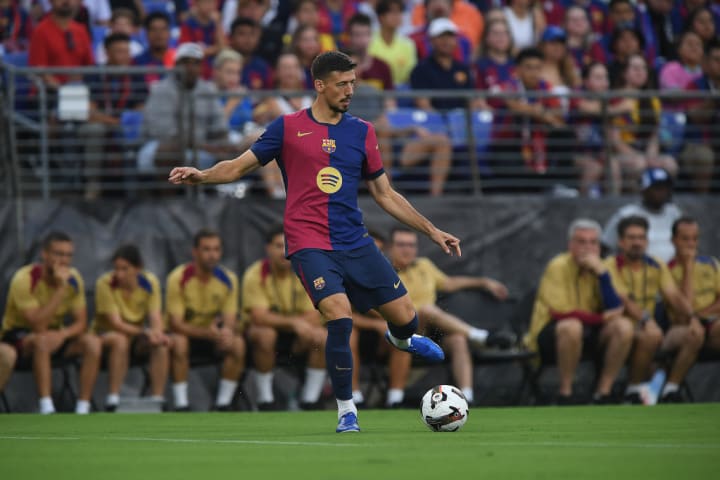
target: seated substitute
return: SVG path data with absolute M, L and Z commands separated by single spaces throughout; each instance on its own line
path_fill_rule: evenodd
M 249 323 L 247 338 L 251 345 L 252 356 L 256 371 L 257 402 L 260 410 L 276 409 L 273 391 L 273 371 L 279 343 L 291 344 L 291 354 L 307 354 L 307 363 L 305 381 L 299 398 L 302 408 L 311 408 L 318 403 L 326 378 L 324 349 L 327 332 L 322 323 L 321 316 L 315 309 L 302 284 L 292 270 L 290 261 L 285 258 L 285 240 L 282 225 L 270 230 L 266 237 L 266 257 L 253 263 L 246 271 L 243 277 L 242 290 L 243 322 Z
M 698 254 L 699 224 L 695 219 L 685 216 L 675 221 L 672 228 L 672 241 L 675 248 L 675 255 L 668 265 L 670 272 L 678 286 L 691 303 L 694 314 L 690 321 L 672 309 L 668 312 L 671 320 L 671 326 L 666 335 L 663 347 L 679 349 L 660 396 L 660 401 L 666 403 L 674 403 L 683 401 L 679 387 L 696 358 L 700 345 L 716 351 L 720 351 L 720 324 L 717 320 L 720 309 L 720 264 L 716 258 Z
M 39 413 L 50 414 L 56 411 L 51 395 L 52 358 L 81 356 L 80 389 L 76 409 L 77 414 L 87 414 L 90 410 L 90 401 L 99 366 L 101 346 L 98 338 L 86 332 L 87 316 L 84 283 L 80 273 L 71 266 L 74 248 L 71 238 L 63 232 L 51 232 L 43 239 L 40 263 L 27 265 L 19 269 L 13 276 L 9 289 L 3 321 L 1 341 L 14 347 L 19 361 L 31 362 L 39 397 Z M 69 325 L 64 324 L 68 315 L 73 320 Z M 1 373 L 7 377 L 10 372 Z
M 455 276 L 447 276 L 436 267 L 428 258 L 417 258 L 418 235 L 413 231 L 405 227 L 399 227 L 392 230 L 390 236 L 389 259 L 409 293 L 412 302 L 418 313 L 420 324 L 420 330 L 432 327 L 442 335 L 442 346 L 451 356 L 453 377 L 468 401 L 472 403 L 474 399 L 473 386 L 473 364 L 468 342 L 484 347 L 510 348 L 515 342 L 516 338 L 512 332 L 504 331 L 491 332 L 471 326 L 464 321 L 442 310 L 435 304 L 437 292 L 454 292 L 462 289 L 475 288 L 484 289 L 500 300 L 506 299 L 508 294 L 507 288 L 498 281 L 485 277 Z M 388 395 L 386 402 L 388 407 L 398 406 L 404 401 L 404 391 L 413 358 L 405 352 L 392 350 L 390 356 L 389 365 L 390 375 Z
M 663 340 L 663 333 L 656 320 L 656 309 L 657 301 L 660 297 L 677 313 L 676 322 L 686 324 L 700 326 L 692 320 L 693 315 L 690 303 L 677 286 L 665 263 L 658 259 L 647 255 L 649 222 L 642 216 L 629 216 L 620 221 L 617 228 L 619 254 L 605 259 L 605 264 L 611 274 L 614 286 L 623 302 L 625 314 L 632 320 L 635 328 L 632 353 L 630 359 L 628 386 L 625 393 L 625 403 L 639 404 L 644 402 L 642 396 L 643 384 L 649 380 L 652 374 L 651 369 L 655 355 L 661 347 L 665 350 L 677 350 L 673 368 L 684 374 L 692 364 L 702 344 L 699 337 L 692 333 L 694 329 L 675 330 L 670 338 Z
M 616 291 L 607 268 L 600 258 L 600 225 L 592 219 L 577 219 L 571 223 L 568 232 L 568 251 L 555 256 L 547 265 L 541 278 L 533 310 L 529 331 L 525 338 L 525 343 L 530 350 L 539 352 L 541 361 L 546 364 L 557 363 L 561 383 L 556 400 L 559 405 L 578 403 L 577 395 L 573 395 L 573 384 L 577 368 L 584 350 L 596 352 L 602 355 L 601 369 L 593 398 L 594 403 L 610 403 L 613 384 L 628 357 L 632 343 L 633 327 L 631 320 L 623 315 L 622 301 Z
M 143 262 L 141 254 L 137 246 L 130 244 L 118 247 L 112 257 L 113 270 L 104 274 L 96 281 L 95 292 L 95 318 L 91 330 L 101 338 L 103 349 L 108 350 L 108 364 L 109 390 L 105 404 L 105 411 L 113 412 L 117 409 L 120 389 L 126 376 L 131 355 L 143 359 L 149 354 L 150 358 L 149 368 L 152 400 L 163 402 L 169 366 L 169 338 L 164 332 L 164 326 L 161 311 L 161 293 L 158 279 L 154 274 L 143 269 Z
M 180 411 L 189 411 L 187 378 L 191 353 L 224 358 L 221 373 L 221 378 L 216 399 L 215 408 L 220 411 L 229 409 L 245 364 L 245 340 L 235 329 L 239 298 L 237 275 L 219 263 L 222 255 L 222 244 L 219 234 L 210 230 L 201 230 L 195 235 L 192 253 L 193 261 L 177 267 L 168 275 L 166 283 L 166 309 L 171 331 L 171 359 L 173 380 L 174 408 Z

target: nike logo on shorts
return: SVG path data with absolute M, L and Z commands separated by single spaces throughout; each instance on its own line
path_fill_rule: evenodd
M 399 279 L 397 282 L 393 284 L 394 288 L 394 289 L 398 289 L 400 285 L 401 281 Z

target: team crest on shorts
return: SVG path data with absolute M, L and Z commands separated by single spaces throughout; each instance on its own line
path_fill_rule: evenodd
M 326 285 L 325 281 L 323 277 L 319 277 L 315 279 L 314 279 L 313 283 L 316 290 L 322 290 Z
M 326 153 L 331 154 L 335 152 L 336 150 L 336 144 L 335 139 L 322 139 L 322 150 Z

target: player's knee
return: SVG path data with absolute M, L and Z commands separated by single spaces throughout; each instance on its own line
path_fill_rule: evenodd
M 582 338 L 583 324 L 577 319 L 565 319 L 558 322 L 556 328 L 556 335 L 559 341 L 580 341 Z
M 699 326 L 691 325 L 686 334 L 685 342 L 688 346 L 694 350 L 700 350 L 705 340 L 705 333 L 703 328 Z
M 244 358 L 246 350 L 246 346 L 245 342 L 243 338 L 239 336 L 234 336 L 231 348 L 231 352 L 235 357 L 240 358 Z
M 101 354 L 102 348 L 102 344 L 100 338 L 96 335 L 87 333 L 83 335 L 80 340 L 81 345 L 84 357 L 95 358 L 99 358 Z
M 611 329 L 612 335 L 624 341 L 631 341 L 634 334 L 634 326 L 632 322 L 629 318 L 625 317 L 620 317 L 612 321 Z
M 263 350 L 273 350 L 275 347 L 277 341 L 278 335 L 277 331 L 273 328 L 269 327 L 259 327 L 254 330 L 253 335 L 252 341 L 254 346 Z
M 7 366 L 12 367 L 15 363 L 17 359 L 17 353 L 15 349 L 5 344 L 0 344 L 0 364 L 3 364 Z
M 124 335 L 119 333 L 114 333 L 109 340 L 110 347 L 113 351 L 120 352 L 127 352 L 129 348 L 129 342 L 128 337 Z
M 52 354 L 56 347 L 53 337 L 49 332 L 42 332 L 34 334 L 32 342 L 32 349 L 35 355 L 48 355 Z
M 189 352 L 189 342 L 186 336 L 176 334 L 172 336 L 171 346 L 172 354 L 177 357 L 187 357 Z

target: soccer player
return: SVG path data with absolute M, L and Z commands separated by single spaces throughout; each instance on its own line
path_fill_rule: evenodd
M 529 349 L 538 352 L 543 363 L 557 363 L 560 379 L 559 390 L 556 401 L 559 406 L 577 403 L 578 399 L 573 393 L 573 381 L 583 350 L 601 351 L 603 355 L 602 367 L 593 398 L 594 403 L 612 403 L 611 390 L 618 373 L 625 363 L 632 345 L 633 326 L 629 318 L 623 315 L 622 301 L 617 292 L 607 268 L 600 258 L 600 224 L 588 219 L 577 219 L 570 225 L 568 233 L 568 251 L 555 256 L 547 265 L 540 281 L 533 310 L 529 331 L 525 338 L 525 342 Z
M 508 297 L 508 290 L 502 283 L 487 277 L 457 276 L 449 276 L 440 271 L 434 263 L 427 258 L 417 256 L 418 238 L 416 232 L 404 227 L 397 227 L 390 232 L 389 259 L 406 288 L 419 317 L 421 328 L 426 329 L 433 327 L 441 332 L 443 348 L 452 353 L 452 371 L 456 384 L 462 391 L 468 402 L 472 404 L 474 400 L 472 357 L 468 342 L 481 347 L 489 347 L 510 348 L 517 339 L 512 332 L 500 330 L 492 332 L 471 326 L 461 319 L 440 309 L 436 304 L 437 292 L 452 292 L 472 288 L 486 290 L 497 299 L 502 301 Z M 388 394 L 385 404 L 389 407 L 400 406 L 404 399 L 404 389 L 411 369 L 411 358 L 402 352 L 394 351 L 390 353 L 389 367 L 390 373 Z
M 82 356 L 82 366 L 80 372 L 80 390 L 76 408 L 77 414 L 87 414 L 90 410 L 90 400 L 99 367 L 101 348 L 100 340 L 94 335 L 86 333 L 87 319 L 86 303 L 83 279 L 77 270 L 70 266 L 74 251 L 73 242 L 67 234 L 60 232 L 51 232 L 42 240 L 41 263 L 24 266 L 14 274 L 9 290 L 3 321 L 1 341 L 14 347 L 20 360 L 31 361 L 39 396 L 39 413 L 50 414 L 56 411 L 51 395 L 52 366 L 51 359 L 55 356 Z M 65 325 L 65 319 L 72 316 L 72 323 Z
M 357 200 L 360 181 L 365 180 L 372 196 L 379 206 L 400 221 L 426 234 L 447 253 L 461 255 L 459 239 L 439 229 L 414 209 L 408 201 L 393 189 L 384 173 L 373 125 L 347 114 L 355 84 L 355 65 L 347 55 L 333 51 L 320 54 L 312 64 L 313 83 L 317 96 L 311 108 L 280 117 L 269 125 L 266 131 L 250 149 L 234 159 L 221 162 L 209 169 L 201 171 L 194 168 L 178 167 L 170 172 L 169 181 L 176 184 L 220 183 L 232 182 L 275 159 L 283 172 L 287 194 L 284 224 L 287 253 L 308 294 L 327 322 L 326 363 L 338 405 L 338 432 L 359 432 L 356 407 L 352 401 L 351 384 L 353 366 L 349 339 L 352 327 L 351 301 L 360 312 L 376 308 L 388 322 L 387 340 L 400 349 L 417 354 L 432 362 L 445 359 L 442 350 L 431 340 L 414 334 L 417 328 L 417 315 L 399 277 L 376 247 L 363 224 Z
M 192 253 L 193 261 L 177 267 L 168 275 L 166 283 L 166 309 L 171 330 L 171 348 L 174 406 L 177 411 L 189 411 L 187 376 L 188 377 L 190 351 L 206 356 L 224 356 L 215 408 L 218 412 L 229 409 L 245 364 L 245 341 L 235 328 L 239 301 L 238 282 L 235 274 L 219 263 L 222 255 L 222 244 L 219 234 L 210 230 L 201 230 L 195 235 Z
M 687 370 L 692 363 L 684 365 L 688 357 L 695 357 L 701 346 L 691 335 L 680 335 L 677 330 L 671 339 L 663 342 L 663 333 L 656 321 L 655 312 L 657 299 L 661 297 L 677 314 L 676 322 L 692 324 L 693 313 L 691 305 L 677 286 L 665 263 L 658 259 L 647 254 L 649 223 L 644 216 L 629 216 L 620 221 L 617 228 L 619 254 L 606 259 L 605 264 L 609 271 L 618 294 L 623 301 L 625 314 L 634 322 L 635 328 L 633 349 L 631 353 L 628 384 L 625 394 L 625 403 L 643 404 L 642 391 L 643 383 L 649 380 L 654 357 L 659 348 L 679 350 L 681 354 L 677 356 L 674 363 L 680 362 L 680 369 Z
M 96 281 L 95 292 L 95 318 L 91 330 L 101 338 L 103 347 L 109 351 L 108 362 L 109 390 L 105 404 L 105 410 L 111 412 L 115 411 L 119 402 L 119 392 L 128 370 L 130 355 L 143 356 L 150 352 L 150 374 L 152 399 L 163 402 L 169 362 L 168 349 L 170 341 L 164 332 L 164 326 L 161 314 L 161 292 L 157 277 L 152 273 L 143 269 L 142 255 L 136 245 L 129 244 L 118 247 L 112 257 L 113 270 L 104 274 Z M 149 326 L 144 326 L 147 318 Z
M 299 398 L 302 408 L 313 408 L 319 400 L 326 378 L 324 352 L 326 333 L 319 314 L 306 294 L 299 279 L 293 274 L 291 264 L 285 257 L 285 243 L 282 225 L 271 229 L 266 236 L 266 258 L 257 261 L 248 268 L 243 276 L 242 289 L 243 323 L 249 323 L 247 337 L 251 345 L 254 364 L 257 371 L 255 376 L 259 410 L 270 410 L 276 407 L 272 388 L 274 368 L 278 341 L 285 344 L 292 342 L 291 353 L 307 353 L 307 363 L 305 381 Z
M 720 323 L 717 319 L 720 312 L 720 264 L 716 258 L 700 255 L 697 251 L 700 228 L 696 220 L 690 217 L 682 217 L 674 222 L 672 229 L 672 241 L 675 247 L 675 257 L 669 262 L 668 267 L 676 283 L 692 304 L 694 314 L 690 321 L 683 321 L 682 315 L 676 315 L 674 311 L 669 311 L 672 324 L 666 335 L 663 349 L 678 349 L 676 357 L 660 396 L 660 401 L 666 403 L 682 402 L 679 387 L 688 371 L 696 359 L 697 354 L 704 343 L 707 347 L 720 352 Z

